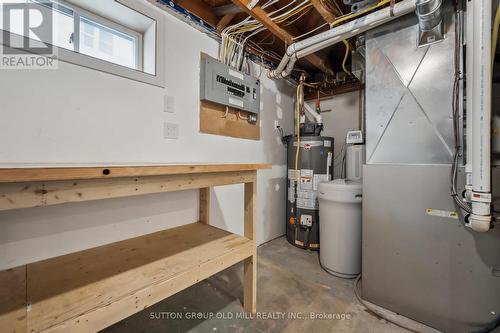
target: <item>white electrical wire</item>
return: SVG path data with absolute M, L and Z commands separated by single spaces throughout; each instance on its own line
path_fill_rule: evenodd
M 249 42 L 251 37 L 267 29 L 260 23 L 249 16 L 242 21 L 233 25 L 226 27 L 221 34 L 222 39 L 219 54 L 219 60 L 224 63 L 237 69 L 240 70 L 243 63 L 246 44 Z M 285 21 L 290 17 L 294 16 L 302 12 L 306 9 L 310 7 L 309 0 L 305 0 L 298 4 L 296 4 L 297 0 L 293 0 L 284 6 L 268 14 L 272 21 L 277 21 L 281 22 Z M 266 8 L 277 2 L 276 0 L 268 0 L 261 8 Z M 288 9 L 288 10 L 283 13 L 276 15 L 276 14 Z M 288 8 L 295 4 L 295 6 Z M 314 30 L 315 32 L 319 27 Z
M 329 25 L 329 23 L 325 23 L 303 34 L 292 38 L 292 40 L 296 40 L 306 36 L 324 27 Z

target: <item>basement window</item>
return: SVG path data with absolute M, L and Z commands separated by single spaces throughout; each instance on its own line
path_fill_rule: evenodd
M 52 36 L 46 40 L 40 39 L 38 35 L 34 35 L 32 30 L 25 27 L 23 16 L 32 20 L 32 15 L 28 16 L 22 11 L 10 11 L 9 24 L 1 24 L 1 29 L 10 34 L 10 45 L 2 41 L 5 46 L 14 47 L 12 40 L 29 38 L 35 42 L 40 42 L 53 45 L 59 60 L 163 87 L 164 79 L 162 72 L 163 55 L 161 43 L 162 39 L 162 16 L 147 4 L 132 0 L 101 0 L 97 1 L 79 0 L 20 0 L 12 1 L 0 0 L 1 10 L 0 16 L 4 18 L 3 3 L 29 3 L 42 13 L 48 14 L 52 21 Z
M 83 54 L 118 64 L 129 68 L 140 69 L 142 65 L 139 60 L 141 49 L 141 36 L 136 33 L 128 33 L 116 30 L 108 26 L 86 18 L 81 17 L 79 21 L 80 29 L 79 48 L 79 52 Z

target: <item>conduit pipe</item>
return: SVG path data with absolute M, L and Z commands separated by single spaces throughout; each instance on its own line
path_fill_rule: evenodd
M 415 0 L 405 0 L 395 4 L 392 15 L 389 7 L 380 10 L 316 35 L 290 45 L 281 61 L 276 69 L 268 73 L 269 77 L 274 78 L 283 78 L 291 74 L 297 60 L 325 48 L 369 30 L 412 12 L 416 10 Z
M 475 54 L 473 60 L 473 75 L 472 144 L 474 148 L 472 152 L 472 212 L 469 218 L 469 225 L 474 231 L 485 232 L 490 229 L 491 213 L 491 154 L 490 150 L 491 130 L 491 84 L 492 80 L 491 67 L 491 12 L 492 0 L 483 0 L 481 1 L 473 1 L 474 5 L 473 13 L 474 17 L 473 22 L 473 44 Z

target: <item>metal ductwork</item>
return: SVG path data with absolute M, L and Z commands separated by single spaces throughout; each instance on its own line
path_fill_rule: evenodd
M 442 4 L 442 0 L 416 0 L 416 14 L 418 18 L 419 30 L 418 45 L 423 46 L 440 41 L 440 40 L 444 39 L 443 28 Z

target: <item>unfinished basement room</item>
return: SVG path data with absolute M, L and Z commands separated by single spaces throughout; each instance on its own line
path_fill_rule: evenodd
M 500 46 L 500 0 L 0 0 L 0 333 L 500 333 Z

